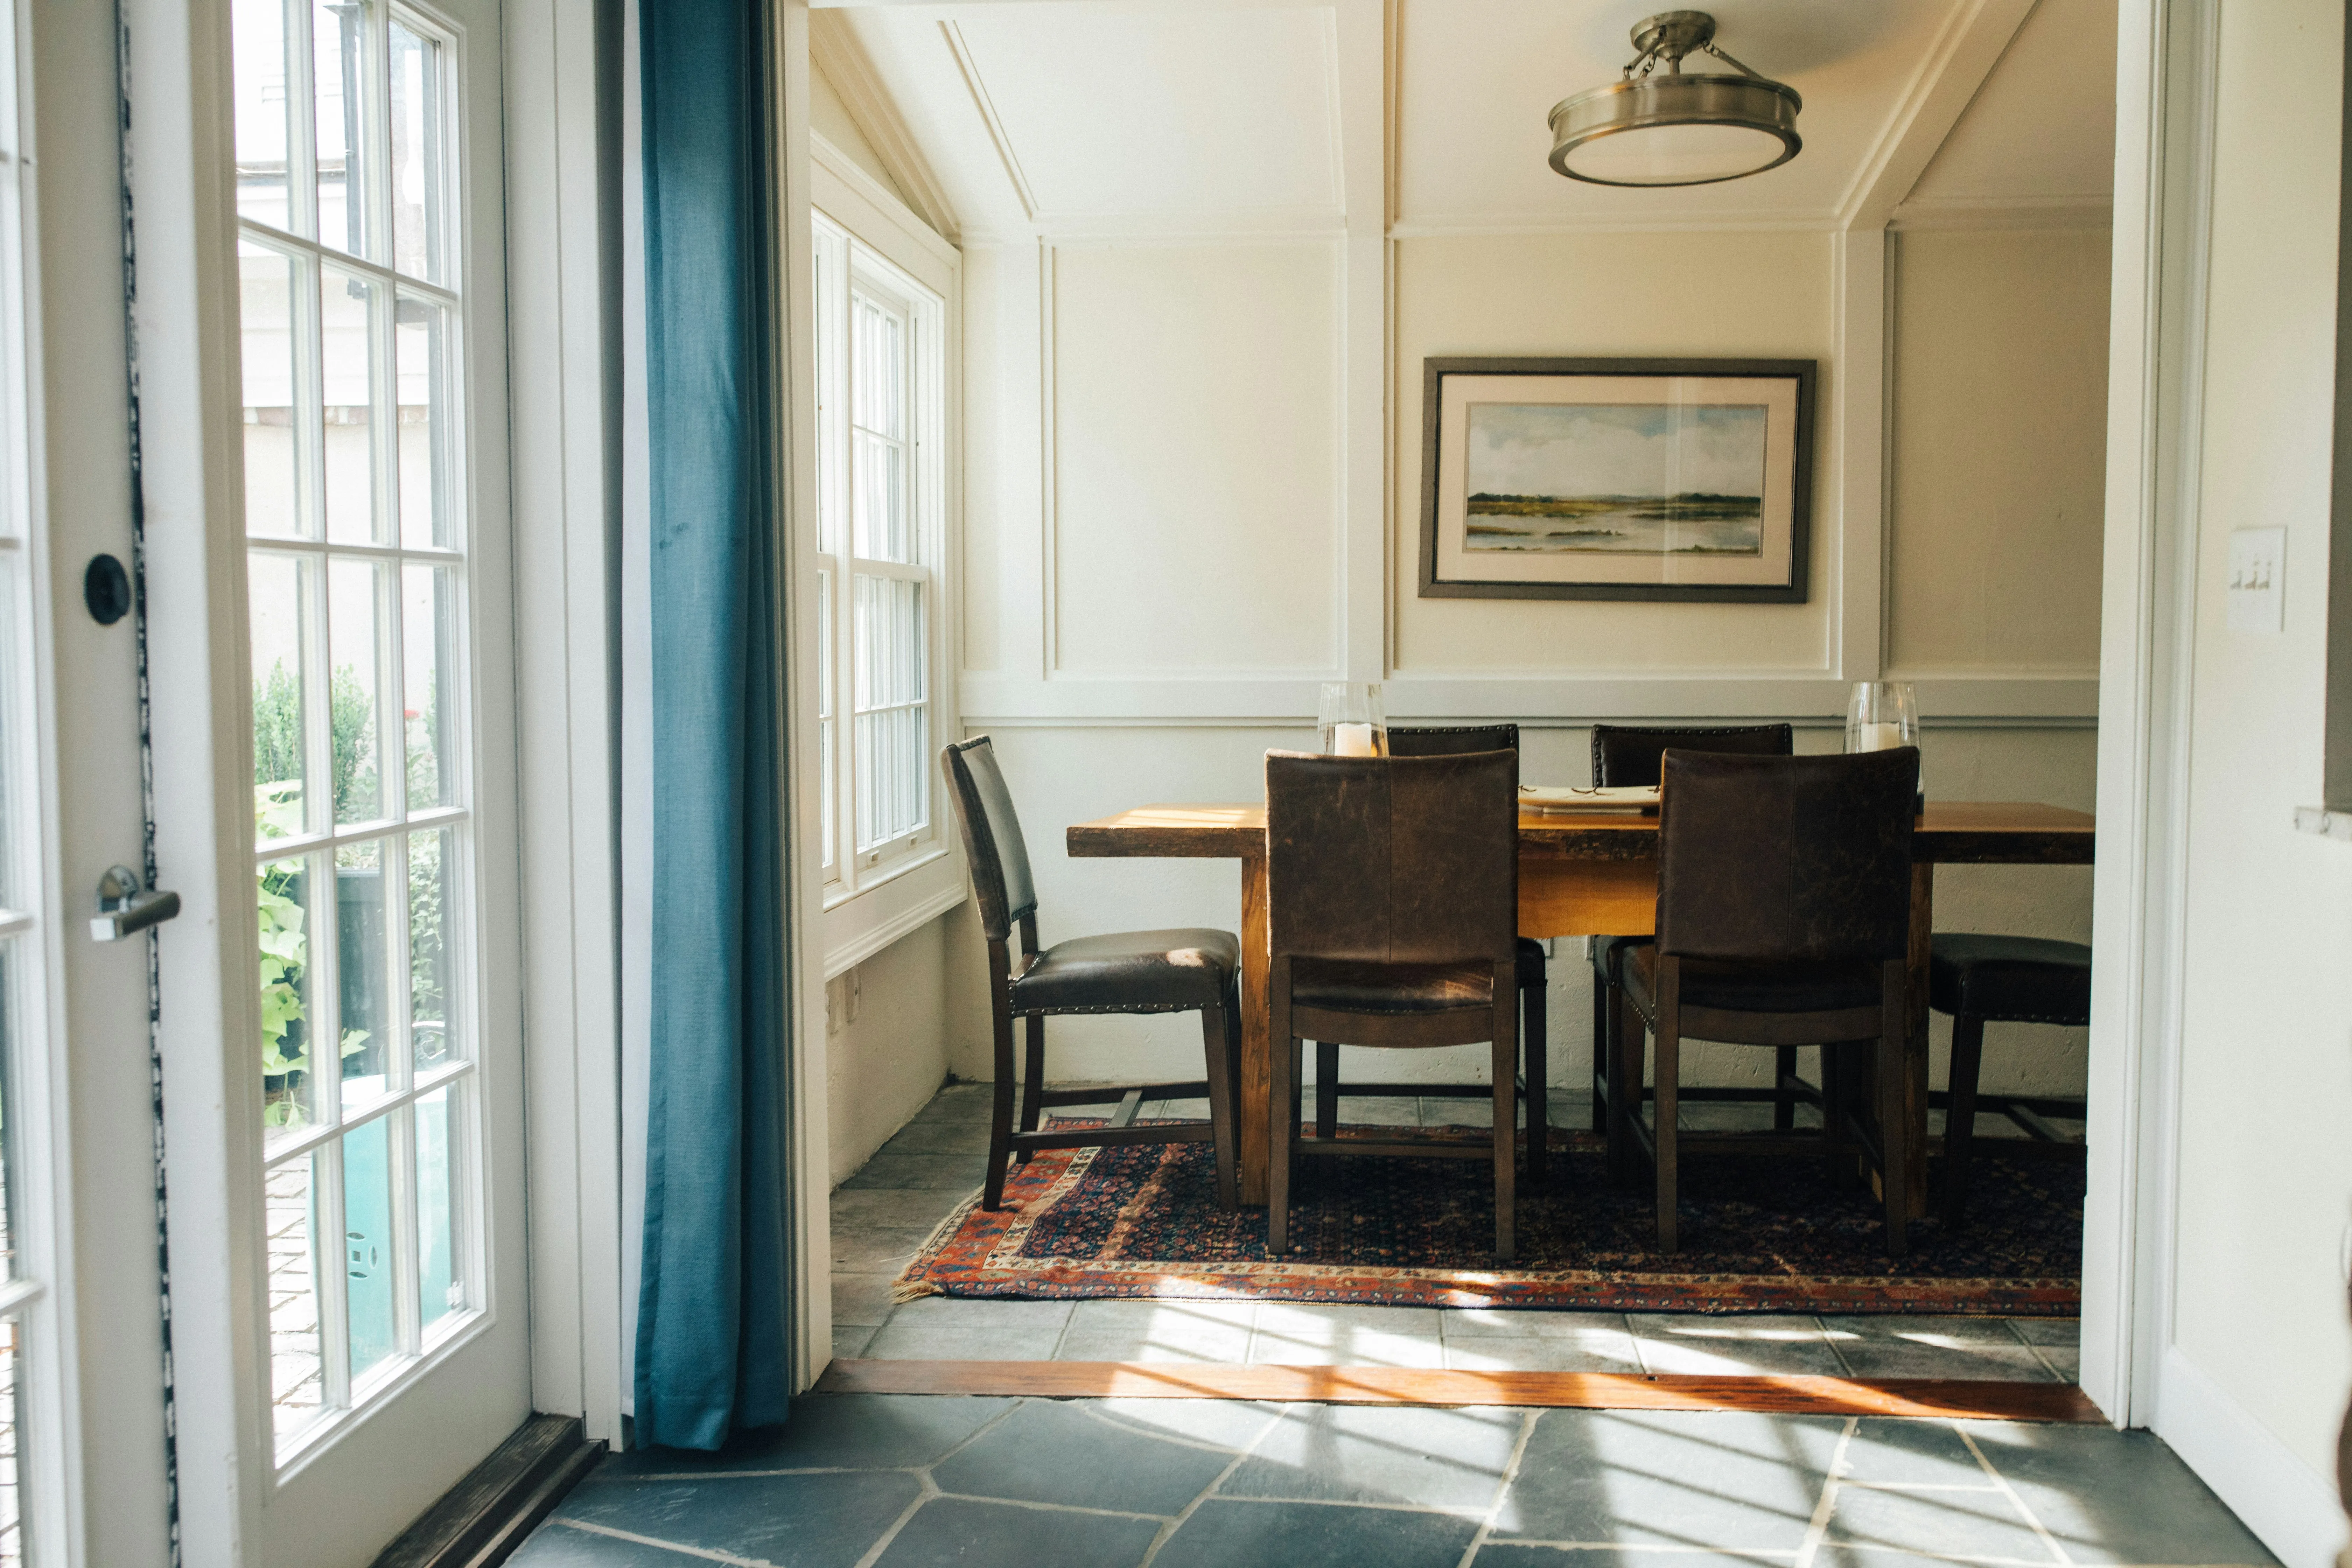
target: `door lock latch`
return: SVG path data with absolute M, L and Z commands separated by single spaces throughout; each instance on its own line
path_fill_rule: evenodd
M 128 867 L 117 865 L 102 875 L 97 892 L 100 914 L 90 921 L 93 941 L 115 942 L 173 919 L 181 911 L 181 898 L 175 891 L 141 890 L 141 875 Z

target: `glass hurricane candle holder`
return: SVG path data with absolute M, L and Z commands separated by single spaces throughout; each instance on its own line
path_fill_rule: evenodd
M 1866 681 L 1854 683 L 1851 689 L 1843 748 L 1849 754 L 1918 745 L 1919 726 L 1915 687 L 1908 681 Z
M 1377 683 L 1329 682 L 1321 685 L 1318 717 L 1319 751 L 1326 755 L 1352 756 L 1384 756 L 1389 753 L 1381 686 Z

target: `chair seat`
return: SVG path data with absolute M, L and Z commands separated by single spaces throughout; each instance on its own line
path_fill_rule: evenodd
M 1522 936 L 1516 941 L 1516 957 L 1518 984 L 1522 986 L 1541 985 L 1546 978 L 1547 959 L 1541 942 L 1538 939 Z
M 2080 1026 L 2089 1019 L 2092 949 L 2079 942 L 1980 933 L 1937 933 L 1931 941 L 1930 1004 L 1936 1010 L 1994 1021 L 2026 1021 Z
M 1223 1005 L 1239 972 L 1240 943 L 1233 933 L 1209 929 L 1176 929 L 1098 935 L 1067 941 L 1046 948 L 1009 989 L 1015 1014 L 1133 1013 L 1188 1011 Z
M 1592 936 L 1591 953 L 1597 981 L 1613 984 L 1617 982 L 1622 963 L 1622 953 L 1634 947 L 1653 945 L 1654 939 L 1648 935 L 1633 936 Z
M 1295 1006 L 1361 1014 L 1431 1014 L 1472 1009 L 1489 1009 L 1493 1005 L 1493 974 L 1491 969 L 1474 965 L 1382 964 L 1317 960 L 1296 960 L 1293 966 L 1292 1000 Z
M 1686 959 L 1682 962 L 1681 1004 L 1687 1006 L 1754 1013 L 1814 1013 L 1878 1006 L 1883 997 L 1881 967 L 1869 962 L 1757 964 Z M 1646 1021 L 1654 1023 L 1658 953 L 1654 945 L 1645 941 L 1625 949 L 1622 970 L 1623 989 Z

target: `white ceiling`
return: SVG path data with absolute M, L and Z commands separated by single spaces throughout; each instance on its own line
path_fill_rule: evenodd
M 1627 191 L 1578 184 L 1550 172 L 1546 114 L 1559 98 L 1616 78 L 1645 0 L 1397 0 L 1391 79 L 1351 93 L 1340 62 L 1380 61 L 1381 51 L 1347 48 L 1343 27 L 1378 26 L 1379 6 L 1087 0 L 937 5 L 919 1 L 831 10 L 818 24 L 848 34 L 968 236 L 1328 228 L 1381 213 L 1402 233 L 1685 225 L 1829 226 L 1851 217 L 1864 189 L 1927 166 L 1916 201 L 1965 205 L 2104 196 L 2111 161 L 2115 0 L 2042 0 L 2021 27 L 1986 42 L 1979 0 L 1714 0 L 1721 44 L 1748 65 L 1801 91 L 1803 152 L 1793 163 L 1749 180 L 1672 191 Z M 1348 123 L 1342 106 L 1389 103 L 1391 153 L 1349 162 L 1350 142 L 1384 128 Z M 1349 182 L 1342 169 L 1384 166 L 1388 175 Z

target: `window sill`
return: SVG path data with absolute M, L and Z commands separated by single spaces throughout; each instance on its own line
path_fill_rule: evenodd
M 943 846 L 896 871 L 888 879 L 867 888 L 824 910 L 820 923 L 824 946 L 824 976 L 829 981 L 961 903 L 966 896 L 965 878 L 960 859 Z
M 2334 812 L 2319 807 L 2298 807 L 2294 814 L 2295 827 L 2299 832 L 2352 842 L 2352 814 Z

